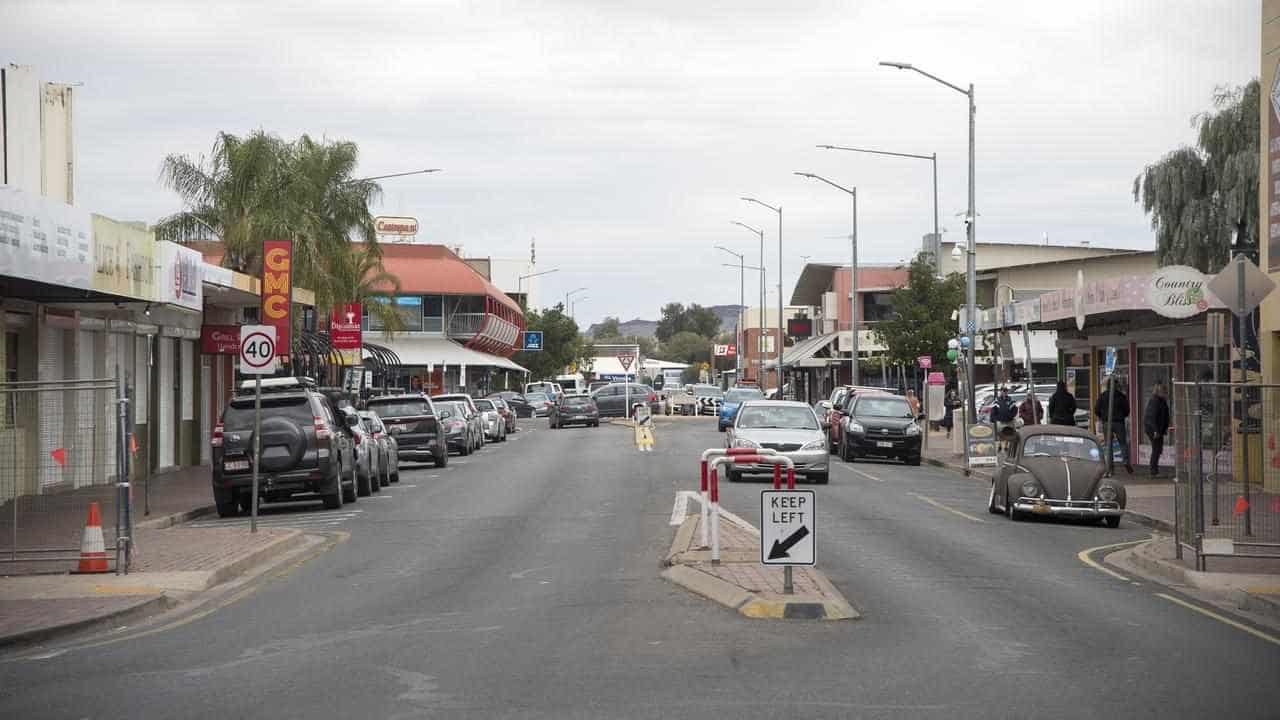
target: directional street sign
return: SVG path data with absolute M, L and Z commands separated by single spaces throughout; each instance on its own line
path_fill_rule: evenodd
M 524 339 L 523 350 L 528 351 L 541 351 L 543 348 L 543 331 L 524 331 Z
M 625 372 L 629 370 L 635 358 L 635 353 L 627 351 L 617 352 L 616 357 Z
M 276 347 L 276 325 L 245 325 L 240 327 L 240 373 L 246 375 L 270 375 L 275 373 L 277 368 Z
M 1223 269 L 1209 281 L 1208 288 L 1235 315 L 1242 316 L 1250 314 L 1277 285 L 1244 255 L 1236 255 Z
M 766 565 L 815 565 L 815 516 L 816 512 L 815 493 L 811 490 L 761 491 L 761 562 Z

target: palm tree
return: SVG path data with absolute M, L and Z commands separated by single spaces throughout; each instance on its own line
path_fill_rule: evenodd
M 360 248 L 352 248 L 350 252 L 334 256 L 334 261 L 330 266 L 333 273 L 333 290 L 336 304 L 358 302 L 380 321 L 385 335 L 389 338 L 394 332 L 404 329 L 402 319 L 394 304 L 394 300 L 401 288 L 399 279 L 384 268 L 380 247 L 375 244 L 367 244 Z
M 1157 261 L 1161 264 L 1189 264 L 1204 272 L 1215 272 L 1227 262 L 1233 234 L 1241 247 L 1257 249 L 1258 235 L 1259 130 L 1260 88 L 1256 78 L 1244 86 L 1218 90 L 1213 101 L 1216 110 L 1199 114 L 1192 119 L 1198 130 L 1196 147 L 1179 147 L 1142 171 L 1133 182 L 1133 197 L 1151 217 L 1151 225 L 1156 234 Z

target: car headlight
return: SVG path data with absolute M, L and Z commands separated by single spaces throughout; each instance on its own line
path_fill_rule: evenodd
M 848 424 L 847 428 L 849 432 L 860 434 L 865 433 L 865 428 L 860 423 L 851 420 Z
M 757 442 L 743 438 L 737 438 L 734 442 L 734 447 L 745 448 L 756 448 L 760 447 Z
M 1033 479 L 1028 479 L 1021 484 L 1020 489 L 1022 496 L 1027 497 L 1037 497 L 1042 493 L 1042 489 L 1037 481 Z
M 920 428 L 917 424 L 913 423 L 905 427 L 904 434 L 907 436 L 913 436 L 920 435 Z
M 800 449 L 802 451 L 808 451 L 812 450 L 825 449 L 826 445 L 825 440 L 814 440 L 803 445 Z
M 1118 491 L 1114 486 L 1108 485 L 1101 485 L 1097 492 L 1097 499 L 1106 502 L 1114 502 L 1118 497 Z

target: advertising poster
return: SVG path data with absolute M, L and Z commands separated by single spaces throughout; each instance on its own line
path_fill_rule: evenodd
M 997 464 L 995 435 L 992 426 L 984 424 L 971 424 L 968 428 L 968 449 L 969 467 L 993 466 Z
M 330 340 L 334 348 L 342 359 L 342 363 L 348 365 L 356 365 L 360 363 L 362 354 L 361 333 L 361 316 L 362 311 L 360 303 L 346 303 L 333 308 L 330 320 Z

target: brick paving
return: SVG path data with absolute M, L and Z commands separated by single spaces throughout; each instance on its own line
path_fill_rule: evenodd
M 137 531 L 138 548 L 131 571 L 139 572 L 211 571 L 244 557 L 296 532 L 286 528 L 260 528 L 257 534 L 251 534 L 248 527 L 232 526 L 194 529 L 179 526 L 165 529 L 142 529 Z
M 104 618 L 154 601 L 156 594 L 94 597 L 24 599 L 0 601 L 0 641 L 19 633 L 27 633 L 50 629 L 91 618 Z

